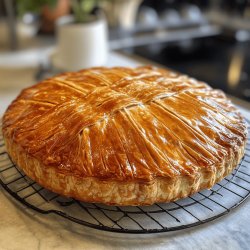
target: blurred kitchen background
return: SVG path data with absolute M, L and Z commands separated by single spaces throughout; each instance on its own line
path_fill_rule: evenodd
M 159 64 L 190 75 L 208 83 L 213 87 L 222 89 L 228 94 L 250 103 L 250 0 L 181 0 L 177 1 L 171 0 L 0 0 L 0 103 L 5 97 L 5 92 L 12 89 L 15 96 L 15 91 L 59 72 L 94 66 L 110 65 L 114 54 L 121 54 L 145 64 L 149 60 Z M 119 65 L 119 60 L 115 63 Z

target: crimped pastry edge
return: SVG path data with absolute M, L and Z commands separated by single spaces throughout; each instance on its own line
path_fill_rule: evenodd
M 35 158 L 27 153 L 18 145 L 8 138 L 4 137 L 6 148 L 11 158 L 25 173 L 29 177 L 42 186 L 52 191 L 61 195 L 74 198 L 85 202 L 102 203 L 109 205 L 129 206 L 144 205 L 150 205 L 159 202 L 169 202 L 184 198 L 201 190 L 210 188 L 215 184 L 231 173 L 238 164 L 244 155 L 245 147 L 245 142 L 228 155 L 231 155 L 221 163 L 214 167 L 209 171 L 204 169 L 197 173 L 196 177 L 184 176 L 184 175 L 173 178 L 156 177 L 153 181 L 148 182 L 136 180 L 119 182 L 112 180 L 102 180 L 91 177 L 81 177 L 66 175 L 57 171 L 54 167 L 45 166 Z

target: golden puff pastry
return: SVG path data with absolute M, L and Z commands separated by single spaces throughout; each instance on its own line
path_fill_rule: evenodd
M 3 132 L 7 150 L 14 162 L 31 178 L 44 187 L 60 194 L 88 202 L 99 202 L 112 205 L 148 205 L 157 202 L 169 202 L 185 197 L 205 188 L 209 188 L 233 171 L 243 156 L 247 134 L 246 124 L 238 111 L 221 91 L 213 89 L 204 83 L 189 77 L 167 70 L 148 66 L 135 68 L 116 67 L 112 68 L 93 68 L 71 73 L 66 73 L 50 78 L 22 91 L 7 109 L 3 119 Z

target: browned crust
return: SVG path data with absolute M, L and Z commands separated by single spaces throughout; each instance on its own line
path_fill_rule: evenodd
M 149 67 L 133 68 L 97 68 L 56 76 L 24 90 L 9 107 L 3 118 L 3 134 L 8 152 L 13 160 L 30 177 L 46 188 L 63 195 L 89 202 L 99 202 L 118 205 L 148 205 L 157 202 L 168 202 L 187 196 L 205 188 L 210 188 L 227 175 L 235 168 L 243 156 L 247 134 L 246 126 L 241 115 L 221 91 L 214 90 L 206 84 L 185 76 L 166 70 Z
M 110 180 L 105 181 L 90 177 L 82 178 L 78 178 L 74 176 L 67 175 L 58 172 L 52 167 L 45 166 L 35 158 L 25 153 L 25 151 L 20 147 L 7 138 L 5 138 L 5 142 L 8 153 L 12 159 L 30 178 L 34 180 L 42 186 L 52 191 L 65 196 L 70 197 L 86 202 L 91 202 L 104 203 L 110 205 L 117 205 L 121 206 L 132 205 L 150 205 L 159 202 L 170 202 L 187 197 L 203 189 L 208 189 L 232 172 L 235 167 L 237 166 L 244 155 L 245 143 L 240 146 L 237 151 L 231 154 L 231 158 L 226 159 L 219 165 L 214 168 L 216 172 L 207 171 L 203 171 L 199 173 L 197 178 L 191 178 L 188 176 L 179 176 L 175 178 L 156 178 L 151 182 L 141 182 L 135 181 L 125 182 L 121 182 Z

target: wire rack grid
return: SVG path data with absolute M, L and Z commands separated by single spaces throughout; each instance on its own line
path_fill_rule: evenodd
M 100 204 L 85 203 L 74 199 L 64 197 L 54 193 L 40 186 L 25 175 L 11 160 L 5 148 L 3 137 L 0 131 L 0 183 L 5 190 L 15 199 L 24 205 L 42 214 L 54 214 L 84 226 L 107 231 L 125 233 L 155 233 L 180 230 L 200 225 L 220 217 L 226 214 L 246 200 L 250 193 L 250 136 L 248 136 L 245 155 L 244 157 L 233 173 L 225 178 L 220 182 L 213 186 L 212 190 L 204 190 L 186 198 L 170 203 L 158 203 L 151 206 L 124 206 L 108 206 Z

